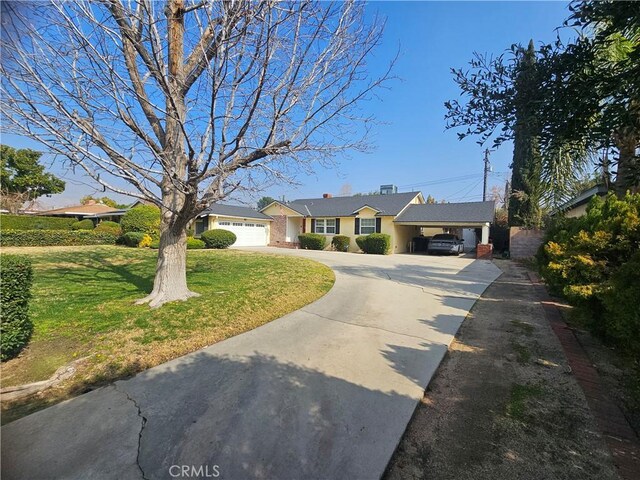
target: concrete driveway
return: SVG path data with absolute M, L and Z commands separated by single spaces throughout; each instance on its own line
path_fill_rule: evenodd
M 330 266 L 336 273 L 336 285 L 326 296 L 302 309 L 256 329 L 146 371 L 141 374 L 25 417 L 2 428 L 2 478 L 147 479 L 183 478 L 268 479 L 375 479 L 381 476 L 417 404 L 459 326 L 476 299 L 501 272 L 491 262 L 472 259 L 410 255 L 376 256 L 262 248 L 254 250 L 312 258 Z

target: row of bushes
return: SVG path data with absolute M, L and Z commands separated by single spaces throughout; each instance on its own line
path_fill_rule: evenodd
M 552 293 L 565 297 L 576 309 L 577 317 L 594 333 L 632 355 L 640 358 L 640 309 L 638 305 L 640 298 L 640 194 L 628 195 L 620 200 L 613 193 L 604 199 L 594 198 L 590 203 L 584 216 L 577 218 L 562 218 L 554 221 L 547 231 L 545 240 L 536 257 L 541 273 Z
M 373 234 L 356 237 L 356 243 L 361 250 L 365 253 L 372 254 L 389 254 L 391 243 L 390 235 L 378 233 Z M 323 250 L 326 245 L 326 236 L 314 233 L 305 233 L 298 236 L 299 240 L 300 248 L 312 250 Z M 344 252 L 348 251 L 350 240 L 349 236 L 337 235 L 332 238 L 331 245 L 335 250 Z
M 192 236 L 187 236 L 187 249 L 201 249 L 205 248 L 222 249 L 229 247 L 237 240 L 236 235 L 232 232 L 222 229 L 214 229 L 203 232 L 200 239 L 193 238 Z M 127 232 L 118 239 L 117 243 L 130 247 L 145 248 L 149 247 L 155 249 L 159 248 L 159 241 L 158 237 L 153 238 L 149 233 L 140 232 Z
M 31 296 L 32 275 L 32 267 L 28 258 L 23 256 L 9 255 L 0 255 L 0 303 L 2 307 L 2 313 L 0 323 L 0 360 L 5 361 L 14 357 L 27 345 L 33 330 L 33 325 L 30 319 L 28 309 Z
M 69 246 L 92 245 L 112 245 L 116 243 L 117 235 L 103 231 L 73 230 L 8 230 L 0 232 L 0 245 L 7 247 L 12 246 Z
M 52 217 L 29 215 L 20 215 L 2 214 L 0 217 L 0 230 L 70 230 L 76 221 L 75 218 L 56 217 Z

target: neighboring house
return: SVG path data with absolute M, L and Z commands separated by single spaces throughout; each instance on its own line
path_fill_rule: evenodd
M 560 214 L 566 217 L 579 217 L 584 215 L 588 204 L 593 197 L 598 196 L 602 197 L 606 195 L 608 190 L 605 185 L 597 185 L 584 191 L 572 199 L 566 202 L 555 210 L 553 214 L 556 215 Z
M 479 202 L 436 204 L 426 204 L 421 192 L 412 192 L 340 197 L 333 197 L 326 193 L 323 198 L 295 200 L 290 202 L 275 201 L 260 211 L 273 219 L 270 234 L 270 246 L 296 247 L 299 234 L 310 232 L 327 235 L 329 244 L 332 237 L 339 234 L 351 237 L 349 251 L 355 252 L 359 250 L 355 242 L 357 236 L 378 233 L 388 234 L 391 238 L 391 253 L 400 253 L 410 250 L 412 241 L 415 237 L 432 235 L 444 232 L 456 233 L 463 238 L 465 230 L 475 231 L 481 232 L 481 243 L 489 243 L 489 226 L 494 218 L 494 202 Z
M 44 216 L 73 217 L 79 220 L 87 218 L 95 219 L 119 221 L 119 217 L 127 210 L 121 210 L 99 203 L 90 203 L 83 205 L 79 205 L 37 212 L 37 215 Z
M 219 204 L 215 204 L 198 216 L 194 224 L 196 237 L 206 230 L 215 229 L 223 229 L 231 231 L 236 235 L 237 239 L 233 246 L 265 246 L 269 244 L 270 228 L 272 218 L 262 213 L 247 207 Z

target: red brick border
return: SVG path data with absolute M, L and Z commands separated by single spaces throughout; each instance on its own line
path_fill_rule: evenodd
M 539 300 L 544 309 L 545 315 L 551 326 L 561 343 L 569 364 L 576 379 L 584 392 L 589 406 L 594 416 L 612 454 L 614 463 L 621 478 L 625 480 L 637 480 L 640 473 L 640 441 L 620 409 L 607 393 L 598 373 L 573 331 L 565 323 L 560 312 L 537 275 L 528 271 L 529 279 L 537 290 Z

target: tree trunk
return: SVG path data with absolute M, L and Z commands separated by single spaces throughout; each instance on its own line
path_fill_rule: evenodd
M 157 308 L 168 302 L 185 300 L 200 295 L 188 289 L 186 277 L 186 231 L 184 226 L 177 227 L 169 222 L 168 215 L 163 215 L 157 264 L 153 290 L 148 296 L 136 302 L 138 304 L 148 303 L 151 308 Z

